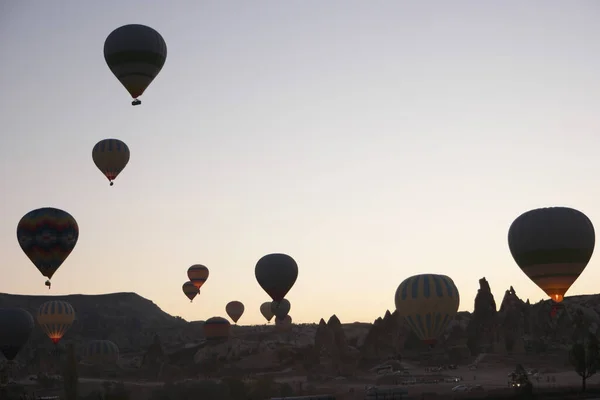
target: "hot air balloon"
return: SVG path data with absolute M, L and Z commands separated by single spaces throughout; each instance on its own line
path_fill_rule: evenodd
M 290 315 L 287 315 L 283 318 L 276 318 L 275 321 L 276 330 L 280 332 L 285 332 L 291 330 L 292 326 L 292 319 Z
M 282 299 L 280 302 L 274 301 L 271 304 L 271 310 L 272 312 L 277 318 L 282 319 L 288 314 L 291 308 L 291 303 L 286 299 Z
M 298 276 L 298 267 L 294 259 L 288 255 L 284 254 L 270 254 L 262 257 L 257 263 L 255 269 L 255 275 L 259 284 L 274 301 L 281 301 L 293 286 Z
M 244 304 L 238 301 L 230 301 L 226 306 L 226 311 L 230 318 L 236 323 L 243 314 L 245 309 Z
M 189 279 L 194 285 L 200 289 L 204 283 L 205 283 L 209 276 L 209 271 L 207 267 L 203 265 L 199 264 L 195 264 L 188 268 L 187 274 Z
M 13 361 L 24 345 L 28 342 L 34 327 L 34 323 L 33 318 L 30 313 L 23 309 L 19 308 L 0 308 L 0 350 L 8 361 Z
M 104 44 L 104 58 L 109 68 L 134 99 L 132 105 L 138 105 L 142 103 L 138 99 L 163 68 L 167 55 L 167 46 L 162 36 L 155 30 L 147 26 L 136 24 L 131 24 L 119 27 L 109 34 Z
M 119 349 L 117 345 L 111 341 L 107 340 L 96 340 L 88 343 L 84 349 L 83 359 L 85 363 L 97 365 L 113 365 L 117 363 L 119 358 Z
M 79 233 L 77 222 L 70 214 L 62 210 L 54 208 L 41 208 L 29 212 L 19 220 L 17 228 L 17 238 L 22 249 L 27 256 L 44 276 L 48 278 L 45 284 L 50 289 L 51 285 L 50 280 L 57 270 L 73 250 L 77 242 Z
M 114 182 L 113 182 L 126 166 L 128 164 L 130 157 L 130 152 L 128 146 L 123 142 L 117 139 L 105 139 L 98 142 L 94 147 L 92 153 L 93 160 L 98 169 L 104 174 L 109 181 L 111 187 Z
M 592 256 L 595 245 L 595 231 L 592 223 L 586 215 L 575 209 L 564 207 L 552 207 L 531 210 L 519 216 L 510 226 L 508 234 L 508 242 L 511 253 L 515 261 L 525 274 L 556 303 L 562 302 L 565 294 L 586 267 Z M 552 311 L 554 315 L 559 306 L 555 305 Z
M 429 274 L 423 274 L 407 278 L 400 284 L 395 294 L 395 304 L 399 315 L 403 317 L 414 333 L 426 344 L 434 346 L 448 324 L 453 319 L 457 312 L 460 300 L 458 290 L 451 278 L 443 275 Z
M 37 321 L 38 323 L 54 344 L 57 344 L 72 325 L 75 319 L 75 312 L 72 306 L 68 302 L 59 300 L 52 300 L 44 303 L 38 308 Z
M 190 281 L 183 283 L 182 289 L 184 293 L 190 300 L 190 302 L 193 302 L 193 300 L 200 292 L 200 290 Z
M 260 311 L 262 315 L 263 315 L 268 322 L 274 317 L 274 315 L 271 309 L 271 306 L 272 302 L 264 302 L 260 307 Z
M 220 317 L 212 317 L 204 322 L 203 328 L 204 334 L 207 340 L 213 341 L 216 340 L 221 340 L 229 338 L 231 326 L 228 320 L 224 318 Z

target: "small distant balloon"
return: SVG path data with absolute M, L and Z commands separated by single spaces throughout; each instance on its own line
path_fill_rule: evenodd
M 209 270 L 206 266 L 199 264 L 195 264 L 188 268 L 187 274 L 190 281 L 199 289 L 200 289 L 209 277 Z
M 126 89 L 133 99 L 132 105 L 136 106 L 142 103 L 137 97 L 140 97 L 163 68 L 167 57 L 167 46 L 165 40 L 157 31 L 150 27 L 138 24 L 128 24 L 120 27 L 111 32 L 106 39 L 104 45 L 104 58 L 111 71 Z
M 276 318 L 275 321 L 276 330 L 280 332 L 286 332 L 291 330 L 292 326 L 292 319 L 290 315 L 287 315 L 283 318 Z
M 105 139 L 98 142 L 94 147 L 92 151 L 92 157 L 94 162 L 97 167 L 109 181 L 111 186 L 113 185 L 114 181 L 120 173 L 124 170 L 130 159 L 130 151 L 127 145 L 119 139 Z
M 183 292 L 190 301 L 191 303 L 195 297 L 200 293 L 200 290 L 190 281 L 188 281 L 183 284 L 182 288 Z
M 76 220 L 67 212 L 59 209 L 47 207 L 33 210 L 22 217 L 17 226 L 17 237 L 19 244 L 23 251 L 44 277 L 48 278 L 45 286 L 51 287 L 50 280 L 75 247 L 79 234 L 79 229 Z
M 272 302 L 263 302 L 260 307 L 260 311 L 263 316 L 267 321 L 269 323 L 274 316 L 274 315 L 271 309 L 271 306 Z
M 210 341 L 227 339 L 230 335 L 231 325 L 227 319 L 220 317 L 212 317 L 205 321 L 203 327 L 205 338 Z
M 119 348 L 114 342 L 107 340 L 95 340 L 88 343 L 84 348 L 83 361 L 86 363 L 96 365 L 113 365 L 117 363 L 119 359 Z
M 271 304 L 271 310 L 274 315 L 278 318 L 281 319 L 285 318 L 288 314 L 291 308 L 291 303 L 286 299 L 282 299 L 280 302 L 274 301 Z
M 229 316 L 234 322 L 236 324 L 243 314 L 245 310 L 244 304 L 239 301 L 230 301 L 226 306 L 226 311 Z

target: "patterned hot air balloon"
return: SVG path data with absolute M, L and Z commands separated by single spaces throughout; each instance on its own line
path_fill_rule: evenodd
M 271 309 L 271 306 L 272 302 L 263 302 L 260 307 L 260 311 L 263 316 L 268 321 L 266 322 L 270 322 L 274 315 Z
M 586 267 L 592 256 L 595 245 L 595 231 L 592 223 L 586 215 L 575 209 L 563 207 L 553 207 L 532 210 L 520 215 L 510 226 L 508 237 L 509 248 L 514 259 L 523 272 L 555 302 L 560 303 L 563 299 L 565 294 Z
M 109 34 L 104 44 L 104 57 L 109 68 L 134 99 L 132 105 L 138 105 L 142 102 L 136 98 L 142 95 L 164 66 L 167 55 L 167 46 L 162 36 L 155 30 L 147 26 L 136 24 L 130 24 L 119 27 Z
M 282 299 L 280 302 L 274 301 L 271 304 L 271 310 L 272 312 L 277 318 L 282 319 L 288 314 L 291 308 L 291 303 L 286 299 Z
M 9 362 L 13 360 L 28 341 L 34 328 L 34 320 L 30 313 L 23 309 L 19 308 L 0 308 L 0 350 Z
M 72 306 L 68 302 L 59 300 L 52 300 L 44 303 L 38 308 L 37 321 L 38 323 L 54 344 L 58 344 L 58 343 L 73 323 L 75 319 L 75 312 Z
M 292 326 L 292 319 L 290 315 L 287 315 L 283 318 L 276 318 L 275 321 L 275 326 L 277 331 L 280 332 L 286 332 L 291 330 Z
M 187 274 L 189 279 L 194 285 L 200 289 L 204 283 L 205 283 L 209 276 L 209 271 L 207 267 L 203 265 L 199 264 L 195 264 L 188 268 Z
M 231 327 L 230 323 L 227 319 L 220 317 L 212 317 L 204 322 L 203 328 L 204 334 L 207 340 L 223 340 L 229 338 L 230 334 Z
M 192 302 L 195 297 L 200 293 L 200 290 L 190 281 L 183 283 L 182 289 L 187 298 L 191 300 L 189 301 Z
M 105 139 L 100 141 L 93 147 L 92 156 L 94 162 L 97 167 L 106 177 L 109 181 L 111 187 L 114 182 L 113 182 L 126 166 L 130 159 L 130 152 L 128 146 L 123 142 L 117 139 Z
M 54 208 L 41 208 L 29 212 L 19 220 L 17 228 L 17 238 L 22 249 L 27 256 L 44 276 L 48 278 L 45 285 L 51 288 L 50 280 L 55 273 L 72 251 L 77 243 L 79 233 L 77 221 L 68 213 L 62 210 Z
M 455 316 L 458 310 L 460 300 L 458 290 L 451 278 L 443 275 L 429 274 L 423 274 L 410 277 L 403 281 L 399 286 L 395 294 L 395 305 L 400 316 L 404 318 L 414 333 L 426 344 L 433 346 L 448 324 Z
M 288 255 L 284 254 L 270 254 L 262 257 L 257 263 L 255 269 L 255 275 L 259 284 L 272 299 L 277 302 L 281 301 L 293 286 L 298 276 L 298 266 L 294 259 Z
M 236 323 L 240 318 L 243 314 L 245 309 L 244 304 L 239 301 L 230 301 L 226 306 L 226 311 L 230 318 Z
M 119 349 L 117 345 L 111 341 L 107 340 L 96 340 L 88 343 L 85 347 L 83 353 L 83 360 L 85 363 L 97 365 L 113 365 L 117 363 L 119 358 Z

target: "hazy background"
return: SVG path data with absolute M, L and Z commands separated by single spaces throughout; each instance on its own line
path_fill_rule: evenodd
M 512 284 L 520 297 L 536 301 L 546 297 L 515 265 L 507 247 L 507 228 L 520 213 L 540 206 L 565 205 L 581 209 L 600 227 L 598 136 L 600 125 L 600 4 L 596 1 L 321 1 L 68 1 L 0 1 L 0 272 L 0 292 L 28 294 L 135 292 L 154 301 L 165 311 L 192 320 L 223 314 L 226 302 L 240 299 L 248 309 L 239 323 L 262 323 L 258 304 L 269 299 L 254 279 L 255 262 L 266 253 L 285 252 L 296 258 L 301 272 L 289 296 L 293 321 L 308 322 L 336 313 L 343 322 L 371 321 L 393 307 L 394 292 L 403 279 L 417 273 L 431 272 L 451 275 L 461 292 L 461 310 L 471 310 L 480 277 L 487 277 L 499 304 L 506 289 Z M 105 64 L 102 44 L 111 30 L 128 23 L 146 24 L 161 32 L 169 47 L 166 65 L 136 106 Z M 16 239 L 16 224 L 26 212 L 47 205 L 70 211 L 80 226 L 79 243 L 55 276 L 51 292 L 44 285 L 45 280 L 21 250 Z M 93 144 L 111 136 L 125 141 L 131 149 L 131 161 L 112 187 L 91 161 Z M 210 267 L 210 278 L 192 305 L 181 291 L 188 267 L 196 262 Z M 596 255 L 568 294 L 598 293 L 600 259 Z

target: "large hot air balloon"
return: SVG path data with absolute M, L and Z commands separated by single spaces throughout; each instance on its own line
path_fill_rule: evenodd
M 75 312 L 72 306 L 68 302 L 59 300 L 52 300 L 44 303 L 38 308 L 37 321 L 38 323 L 54 344 L 58 344 L 58 343 L 73 323 L 75 319 Z
M 272 299 L 277 302 L 281 301 L 293 286 L 298 276 L 298 267 L 294 259 L 288 255 L 284 254 L 269 254 L 262 257 L 257 263 L 255 269 L 255 275 L 259 284 Z
M 429 274 L 423 274 L 406 278 L 399 286 L 395 294 L 395 305 L 400 316 L 404 318 L 414 333 L 426 344 L 433 346 L 448 324 L 453 319 L 457 312 L 460 300 L 458 290 L 451 278 L 443 275 Z
M 17 238 L 22 249 L 27 256 L 44 276 L 48 278 L 45 284 L 50 289 L 50 279 L 72 251 L 77 243 L 79 232 L 77 222 L 70 214 L 62 210 L 54 208 L 41 208 L 29 212 L 19 220 L 17 228 Z
M 200 289 L 209 277 L 209 271 L 207 267 L 203 265 L 199 264 L 195 264 L 188 268 L 187 274 L 189 279 L 194 285 Z
M 166 60 L 167 54 L 167 46 L 162 36 L 155 30 L 147 26 L 136 24 L 132 24 L 119 27 L 109 34 L 104 44 L 104 57 L 109 68 L 134 99 L 132 105 L 138 105 L 142 103 L 138 99 L 160 72 Z
M 292 319 L 290 315 L 287 315 L 283 318 L 276 318 L 275 321 L 276 330 L 280 332 L 285 332 L 291 330 L 292 326 Z
M 592 223 L 586 215 L 575 209 L 563 207 L 553 207 L 536 209 L 526 212 L 518 217 L 509 228 L 508 237 L 509 248 L 514 259 L 523 272 L 555 302 L 560 303 L 563 299 L 565 294 L 586 267 L 592 255 L 595 244 L 595 231 Z
M 231 326 L 228 320 L 224 318 L 220 317 L 212 317 L 204 322 L 203 328 L 204 334 L 207 340 L 221 340 L 229 338 Z
M 96 340 L 88 343 L 85 347 L 83 353 L 83 360 L 85 363 L 97 365 L 112 365 L 117 363 L 119 358 L 119 349 L 117 345 L 111 341 L 107 340 Z
M 260 307 L 260 311 L 263 316 L 269 323 L 274 316 L 274 315 L 271 309 L 271 306 L 272 302 L 263 302 Z
M 29 339 L 34 327 L 34 320 L 30 313 L 23 309 L 19 308 L 0 308 L 0 350 L 8 361 L 13 361 L 19 352 Z
M 195 297 L 200 293 L 200 290 L 190 281 L 183 283 L 182 289 L 184 293 L 184 294 L 189 298 L 191 303 Z
M 271 310 L 272 312 L 277 318 L 282 319 L 288 314 L 291 308 L 291 303 L 286 299 L 282 299 L 280 302 L 274 301 L 271 304 Z
M 243 314 L 245 309 L 244 304 L 239 301 L 230 301 L 226 306 L 226 311 L 230 318 L 236 323 L 240 318 Z
M 93 160 L 98 169 L 104 174 L 109 181 L 111 187 L 114 182 L 113 182 L 126 166 L 128 164 L 130 157 L 130 152 L 128 146 L 123 142 L 117 139 L 105 139 L 98 142 L 94 147 L 92 153 Z

